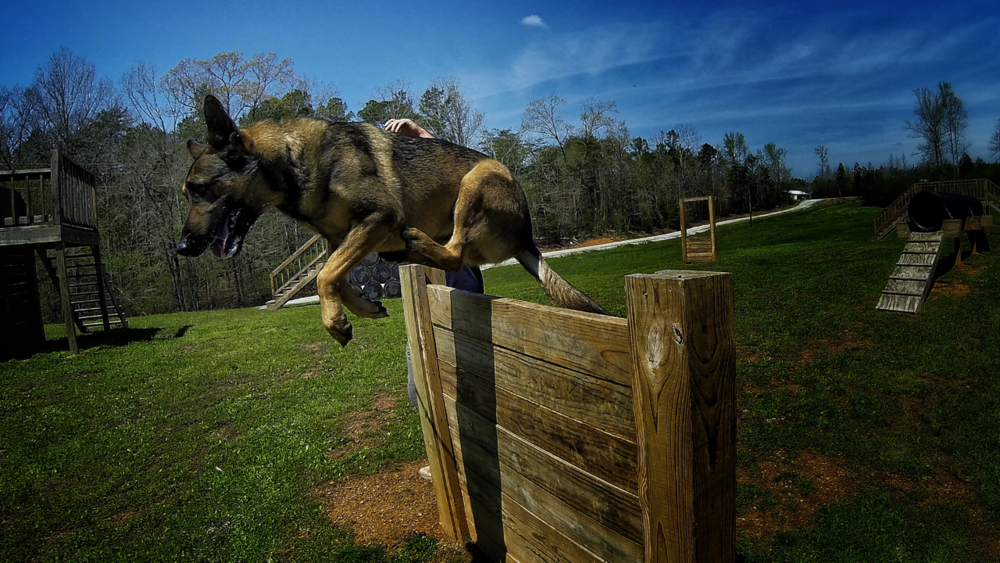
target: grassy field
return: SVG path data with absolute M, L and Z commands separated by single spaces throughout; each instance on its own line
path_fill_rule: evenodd
M 331 524 L 309 491 L 322 482 L 378 472 L 423 456 L 419 424 L 405 397 L 404 329 L 399 301 L 387 303 L 391 318 L 378 321 L 355 320 L 355 340 L 343 350 L 323 332 L 316 305 L 272 311 L 241 310 L 135 318 L 131 330 L 83 336 L 81 356 L 69 357 L 56 327 L 50 327 L 53 350 L 25 361 L 0 362 L 0 561 L 321 561 L 422 562 L 454 557 L 430 538 L 415 537 L 399 550 L 356 544 L 349 531 Z M 688 268 L 734 272 L 736 290 L 739 438 L 737 521 L 740 554 L 746 561 L 1000 561 L 1000 310 L 996 305 L 1000 276 L 995 253 L 972 257 L 943 276 L 919 316 L 879 313 L 873 308 L 904 243 L 900 240 L 870 241 L 872 219 L 880 210 L 848 202 L 719 228 L 720 261 Z M 618 314 L 624 314 L 623 275 L 683 268 L 677 240 L 555 259 L 552 267 Z M 328 454 L 350 442 L 344 421 L 388 394 L 398 399 L 393 418 L 380 434 L 342 459 Z M 488 293 L 548 303 L 537 284 L 517 267 L 485 271 Z

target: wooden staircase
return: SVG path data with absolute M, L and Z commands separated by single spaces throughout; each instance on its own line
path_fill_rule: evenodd
M 920 311 L 934 283 L 934 277 L 944 236 L 942 231 L 928 233 L 911 233 L 902 254 L 876 307 L 877 310 L 916 313 Z
M 285 304 L 317 277 L 328 257 L 327 241 L 321 235 L 316 235 L 302 246 L 271 273 L 271 285 L 273 299 L 266 303 L 266 309 L 271 310 L 276 310 Z
M 73 320 L 79 330 L 84 333 L 95 327 L 109 329 L 113 326 L 128 328 L 128 321 L 111 288 L 99 256 L 91 246 L 64 249 L 66 265 L 68 298 Z M 56 287 L 60 287 L 55 261 L 59 258 L 39 252 L 43 265 Z

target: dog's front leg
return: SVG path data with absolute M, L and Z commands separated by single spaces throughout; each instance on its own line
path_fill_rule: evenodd
M 353 328 L 343 309 L 345 298 L 351 310 L 373 318 L 386 315 L 385 310 L 380 303 L 363 306 L 356 300 L 347 284 L 348 274 L 356 266 L 389 235 L 390 230 L 384 222 L 372 217 L 351 230 L 348 235 L 332 253 L 317 277 L 317 291 L 320 297 L 322 321 L 325 328 L 332 337 L 344 346 L 353 338 Z M 363 299 L 359 294 L 358 298 Z

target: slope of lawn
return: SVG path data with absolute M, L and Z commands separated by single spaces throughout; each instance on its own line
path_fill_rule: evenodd
M 315 304 L 269 312 L 250 309 L 131 318 L 131 329 L 81 336 L 82 354 L 70 358 L 57 327 L 49 327 L 52 351 L 0 364 L 0 561 L 330 561 L 417 562 L 461 559 L 426 537 L 415 537 L 400 550 L 356 544 L 349 531 L 332 525 L 309 491 L 319 484 L 351 475 L 375 473 L 423 457 L 419 423 L 405 396 L 404 329 L 399 301 L 389 301 L 389 320 L 355 319 L 355 340 L 343 350 L 324 333 Z M 719 228 L 718 262 L 684 266 L 677 240 L 565 257 L 551 262 L 554 269 L 619 315 L 624 314 L 623 275 L 670 269 L 732 271 L 736 288 L 739 436 L 737 523 L 740 556 L 749 561 L 1000 561 L 1000 324 L 997 252 L 967 258 L 942 276 L 920 315 L 880 313 L 873 309 L 905 241 L 871 241 L 872 219 L 880 210 L 843 202 Z M 345 457 L 328 455 L 350 442 L 343 424 L 349 413 L 374 409 L 376 397 L 395 396 L 394 416 L 381 434 Z M 543 303 L 550 302 L 535 282 L 517 266 L 485 271 L 488 293 Z

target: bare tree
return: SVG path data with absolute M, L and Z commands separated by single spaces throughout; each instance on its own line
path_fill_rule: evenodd
M 565 100 L 553 94 L 549 96 L 531 101 L 525 109 L 521 127 L 523 131 L 533 133 L 544 137 L 554 139 L 565 161 L 567 157 L 565 149 L 566 142 L 573 132 L 573 126 L 565 122 L 556 111 L 559 106 L 567 104 Z
M 25 94 L 32 105 L 34 114 L 38 120 L 38 126 L 51 135 L 53 147 L 71 150 L 76 140 L 74 136 L 87 122 L 96 118 L 100 112 L 117 107 L 113 85 L 109 79 L 97 79 L 95 66 L 84 59 L 76 56 L 64 46 L 53 54 L 46 65 L 37 70 L 32 84 Z
M 968 124 L 968 114 L 961 99 L 956 96 L 949 82 L 942 82 L 939 86 L 941 103 L 943 107 L 944 120 L 943 122 L 945 146 L 952 164 L 956 167 L 956 174 L 958 174 L 958 163 L 970 145 L 964 141 L 965 132 Z
M 0 86 L 0 158 L 4 167 L 12 169 L 17 165 L 18 153 L 21 146 L 28 137 L 36 120 L 33 114 L 33 106 L 25 94 L 26 90 L 16 86 L 9 89 L 4 86 Z
M 614 125 L 614 119 L 608 114 L 617 113 L 616 101 L 599 101 L 594 98 L 589 98 L 583 102 L 583 111 L 580 118 L 582 129 L 581 134 L 585 139 L 596 138 L 602 129 L 610 130 Z
M 458 80 L 451 78 L 437 79 L 422 95 L 418 106 L 418 110 L 427 128 L 436 136 L 464 146 L 473 146 L 483 122 L 483 114 L 475 109 L 460 91 Z
M 172 131 L 181 115 L 177 110 L 176 104 L 170 104 L 170 97 L 162 88 L 162 82 L 158 79 L 155 67 L 143 62 L 138 62 L 122 75 L 120 83 L 131 110 L 139 120 L 165 132 Z M 168 127 L 167 119 L 172 119 Z
M 182 60 L 162 78 L 162 86 L 175 104 L 186 109 L 188 114 L 199 112 L 205 95 L 210 93 L 216 96 L 235 120 L 246 114 L 253 116 L 264 100 L 270 97 L 280 97 L 295 89 L 307 90 L 308 84 L 295 74 L 292 61 L 288 58 L 279 60 L 274 53 L 256 53 L 250 60 L 246 60 L 240 51 L 218 53 L 210 59 L 201 60 L 189 59 Z
M 906 127 L 910 132 L 910 137 L 924 140 L 918 147 L 918 154 L 923 155 L 925 162 L 939 167 L 944 161 L 944 127 L 945 117 L 944 108 L 939 94 L 927 88 L 919 88 L 914 90 L 917 99 L 914 111 L 916 122 L 906 121 Z

